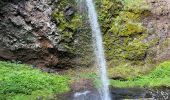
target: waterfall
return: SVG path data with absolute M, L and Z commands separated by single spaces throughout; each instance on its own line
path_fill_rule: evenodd
M 101 92 L 101 99 L 104 100 L 112 100 L 110 99 L 109 86 L 109 80 L 107 76 L 107 72 L 106 67 L 107 69 L 106 62 L 104 53 L 104 49 L 102 41 L 102 35 L 98 21 L 97 15 L 94 4 L 93 5 L 93 0 L 86 0 L 86 3 L 88 8 L 88 12 L 89 20 L 93 35 L 93 41 L 95 48 L 95 52 L 97 60 L 97 63 L 100 69 L 100 75 L 102 83 Z

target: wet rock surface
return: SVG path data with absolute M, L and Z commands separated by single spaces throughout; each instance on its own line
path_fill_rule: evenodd
M 150 89 L 134 88 L 112 88 L 111 91 L 112 99 L 115 100 L 131 99 L 136 99 L 149 100 L 147 99 L 156 100 L 169 100 L 170 98 L 170 89 L 166 88 L 156 89 Z
M 56 98 L 60 99 L 58 100 L 101 100 L 101 99 L 98 92 L 96 91 L 92 91 L 94 92 L 90 91 L 86 90 L 88 91 L 77 92 L 65 94 Z
M 110 91 L 112 100 L 128 100 L 126 99 L 133 100 L 140 100 L 138 99 L 145 100 L 169 100 L 170 98 L 170 89 L 168 88 L 152 89 L 133 88 L 111 88 L 111 90 Z M 100 95 L 98 91 L 96 90 L 91 91 L 89 90 L 84 90 L 80 92 L 70 92 L 66 94 L 64 94 L 60 96 L 59 95 L 59 100 L 103 100 L 100 97 Z

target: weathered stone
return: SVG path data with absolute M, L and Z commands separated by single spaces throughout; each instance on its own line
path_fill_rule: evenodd
M 6 60 L 17 60 L 21 61 L 25 63 L 33 64 L 39 66 L 56 66 L 58 62 L 57 49 L 59 40 L 59 36 L 57 32 L 56 33 L 56 28 L 55 24 L 51 21 L 51 17 L 52 9 L 50 5 L 48 5 L 49 1 L 52 1 L 50 0 L 41 0 L 37 1 L 33 0 L 11 0 L 9 1 L 1 1 L 4 3 L 0 3 L 0 15 L 1 13 L 0 20 L 1 20 L 0 25 L 0 48 L 1 46 L 0 54 L 0 58 Z M 53 49 L 57 50 L 55 52 L 51 53 L 48 48 Z
M 155 39 L 159 40 L 149 49 L 152 51 L 148 52 L 148 56 L 147 54 L 148 58 L 149 56 L 154 60 L 160 62 L 158 61 L 162 61 L 170 59 L 170 54 L 169 56 L 170 48 L 169 42 L 170 43 L 169 37 L 170 39 L 170 27 L 169 29 L 170 24 L 168 23 L 170 20 L 170 1 L 168 0 L 156 0 L 158 1 L 152 0 L 146 0 L 151 9 L 150 10 L 150 15 L 147 17 L 143 19 L 143 23 L 147 28 L 150 34 L 151 33 L 155 33 L 153 34 L 148 36 L 145 41 L 151 41 Z M 151 56 L 150 53 L 153 52 L 155 53 L 154 56 Z
M 65 16 L 67 20 L 70 20 L 71 17 L 74 13 L 75 12 L 73 7 L 69 6 L 68 5 L 65 9 Z
M 23 18 L 19 16 L 15 17 L 13 15 L 10 19 L 13 24 L 17 26 L 21 26 L 25 24 L 25 22 Z

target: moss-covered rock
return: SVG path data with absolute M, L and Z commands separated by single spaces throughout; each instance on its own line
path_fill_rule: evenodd
M 122 56 L 126 59 L 131 60 L 141 60 L 145 58 L 147 49 L 148 48 L 147 44 L 145 44 L 140 41 L 134 41 L 136 40 L 133 41 L 126 46 L 124 48 L 124 56 Z
M 74 54 L 74 57 L 71 57 L 71 59 L 67 61 L 69 62 L 71 61 L 74 65 L 75 67 L 77 63 L 79 67 L 80 66 L 86 66 L 91 63 L 92 59 L 91 61 L 90 59 L 93 52 L 92 49 L 91 36 L 90 27 L 88 23 L 87 22 L 88 19 L 87 18 L 86 13 L 83 13 L 78 10 L 80 10 L 79 7 L 81 5 L 76 5 L 80 3 L 78 3 L 74 0 L 59 0 L 52 15 L 53 18 L 56 23 L 58 31 L 61 37 L 61 39 L 59 43 L 61 49 L 67 52 Z M 73 63 L 74 62 L 76 63 Z
M 141 16 L 143 16 L 143 14 L 149 10 L 149 7 L 144 0 L 132 0 L 134 1 L 128 0 L 122 0 L 124 1 L 116 0 L 103 0 L 102 2 L 100 1 L 97 2 L 99 15 L 99 20 L 101 25 L 102 31 L 104 34 L 104 41 L 106 52 L 106 58 L 107 58 L 109 62 L 109 66 L 113 66 L 117 64 L 113 64 L 118 62 L 120 63 L 127 62 L 137 62 L 141 61 L 141 62 L 145 59 L 149 45 L 150 43 L 147 42 L 143 42 L 145 38 L 149 35 L 147 31 L 147 28 L 142 24 L 141 20 Z
M 114 87 L 122 87 L 120 88 L 127 87 L 125 88 L 129 87 L 130 88 L 135 87 L 139 87 L 144 88 L 142 87 L 148 88 L 148 87 L 152 88 L 155 87 L 159 87 L 163 86 L 168 87 L 170 86 L 170 62 L 168 61 L 162 63 L 161 64 L 154 69 L 155 70 L 150 71 L 150 73 L 143 75 L 139 73 L 138 72 L 138 70 L 134 68 L 130 68 L 125 70 L 125 72 L 123 72 L 124 73 L 129 73 L 129 78 L 126 79 L 129 79 L 125 81 L 117 80 L 111 80 L 111 85 Z M 118 68 L 114 70 L 120 71 L 120 70 L 120 69 L 124 68 L 123 66 L 122 68 Z M 135 74 L 138 75 L 134 77 Z M 121 72 L 123 71 L 121 69 Z M 127 76 L 126 74 L 125 78 Z M 138 74 L 136 74 L 137 72 Z
M 155 34 L 155 30 L 153 28 L 152 32 L 147 26 L 143 19 L 147 17 L 151 14 L 150 7 L 145 0 L 101 0 L 96 0 L 95 2 L 98 13 L 98 17 L 102 31 L 103 33 L 106 57 L 108 61 L 108 64 L 110 67 L 119 65 L 121 63 L 125 63 L 125 62 L 138 65 L 142 64 L 151 63 L 153 62 L 152 59 L 156 55 L 157 49 L 156 45 L 160 42 L 159 34 Z M 79 12 L 79 8 L 74 0 L 59 0 L 57 4 L 56 8 L 53 14 L 53 16 L 57 24 L 58 31 L 61 35 L 60 43 L 66 51 L 76 54 L 80 55 L 84 58 L 81 60 L 78 61 L 82 63 L 87 64 L 89 58 L 91 58 L 92 50 L 91 39 L 91 34 L 88 21 L 87 15 Z M 166 48 L 169 42 L 165 40 L 162 44 L 166 46 Z M 77 3 L 81 6 L 85 4 Z M 83 11 L 86 11 L 85 6 Z M 84 1 L 81 2 L 85 3 Z
M 59 0 L 53 13 L 52 16 L 54 19 L 57 25 L 58 29 L 59 32 L 61 36 L 61 40 L 60 41 L 62 42 L 63 46 L 63 48 L 69 51 L 71 51 L 73 52 L 74 47 L 73 49 L 72 47 L 73 43 L 75 39 L 74 36 L 80 28 L 82 26 L 82 22 L 81 17 L 77 12 L 76 14 L 76 8 L 73 7 L 76 5 L 74 0 L 73 2 L 72 0 L 72 2 L 68 0 Z

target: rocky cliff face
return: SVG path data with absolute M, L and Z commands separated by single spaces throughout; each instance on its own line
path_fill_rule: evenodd
M 56 65 L 58 62 L 58 56 L 57 52 L 58 42 L 60 38 L 60 37 L 56 30 L 56 25 L 52 22 L 51 18 L 52 8 L 52 3 L 57 3 L 57 1 L 47 0 L 1 0 L 0 3 L 0 55 L 0 59 L 3 60 L 16 60 L 31 64 L 37 65 L 40 66 L 45 66 Z
M 104 38 L 104 42 L 106 51 L 106 56 L 108 61 L 108 65 L 111 67 L 116 66 L 122 66 L 126 65 L 131 66 L 141 66 L 158 63 L 161 61 L 170 59 L 169 53 L 169 22 L 169 15 L 170 9 L 168 0 L 123 0 L 123 2 L 119 0 L 111 1 L 113 0 L 102 0 L 104 1 L 97 0 L 98 2 L 96 3 L 98 8 L 99 16 L 99 21 L 100 21 Z
M 25 63 L 32 64 L 38 66 L 57 66 L 61 67 L 79 64 L 81 66 L 89 66 L 93 63 L 92 56 L 91 56 L 93 52 L 91 42 L 91 34 L 89 26 L 88 19 L 86 13 L 86 7 L 84 1 L 80 2 L 74 2 L 77 0 L 0 0 L 0 60 L 8 60 L 21 61 Z M 170 59 L 169 50 L 170 52 L 169 39 L 169 31 L 170 33 L 169 24 L 169 15 L 170 8 L 169 6 L 170 2 L 167 0 L 134 0 L 133 2 L 130 0 L 125 0 L 122 2 L 119 0 L 111 1 L 113 0 L 96 0 L 96 6 L 98 11 L 99 19 L 103 34 L 107 60 L 109 66 L 119 66 L 119 64 L 141 65 L 148 64 Z
M 91 48 L 90 41 L 91 36 L 87 25 L 83 24 L 83 20 L 81 15 L 77 13 L 79 9 L 76 6 L 76 2 L 73 0 L 16 0 L 1 0 L 0 3 L 0 56 L 0 60 L 9 60 L 20 61 L 24 63 L 32 64 L 38 66 L 50 66 L 67 67 L 72 65 L 76 66 L 76 64 L 80 64 L 82 66 L 86 65 L 87 63 L 91 63 L 90 58 L 83 55 L 91 55 L 92 51 L 86 52 L 87 48 Z M 86 61 L 81 59 L 87 59 Z M 87 20 L 85 20 L 87 24 Z M 84 58 L 81 57 L 84 56 Z
M 168 0 L 148 0 L 146 1 L 150 8 L 150 15 L 142 20 L 144 24 L 147 28 L 151 34 L 144 40 L 147 41 L 152 41 L 153 39 L 157 39 L 157 42 L 155 46 L 153 45 L 148 51 L 148 57 L 151 56 L 153 60 L 160 62 L 160 61 L 169 60 L 170 58 L 170 38 L 170 19 L 170 1 Z

